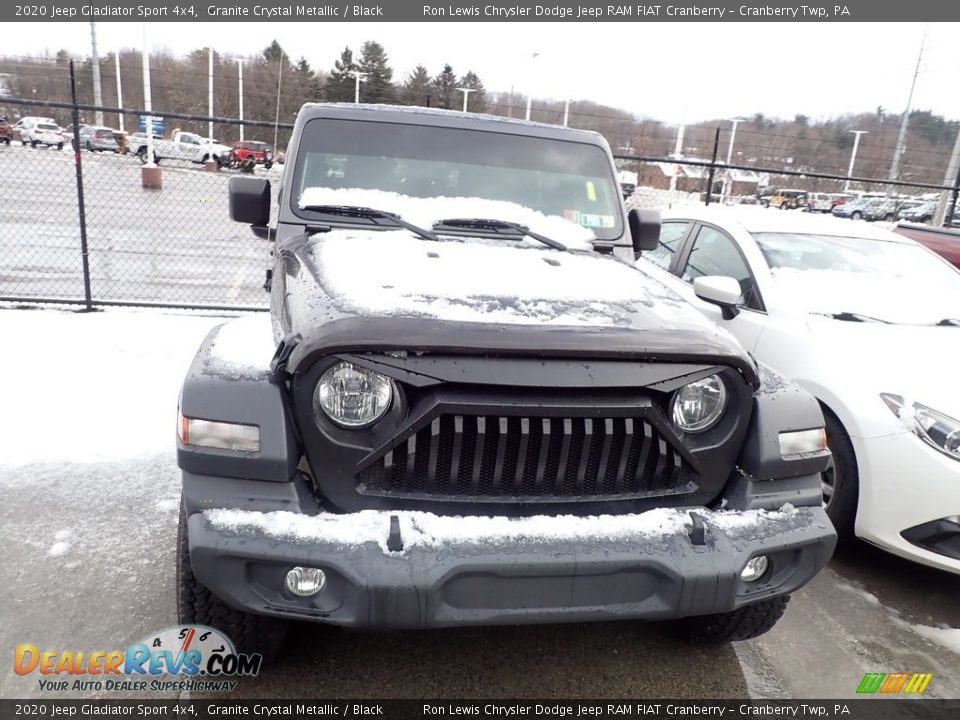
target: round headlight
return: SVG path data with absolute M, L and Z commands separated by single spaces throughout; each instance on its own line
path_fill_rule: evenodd
M 346 428 L 358 428 L 372 424 L 381 418 L 389 409 L 393 394 L 392 383 L 390 379 L 376 372 L 345 362 L 340 362 L 325 371 L 317 385 L 314 394 L 314 410 L 318 417 L 321 411 L 335 423 Z
M 717 375 L 713 375 L 688 384 L 677 390 L 673 397 L 671 412 L 674 424 L 684 432 L 692 433 L 704 431 L 715 425 L 722 415 L 726 406 L 727 392 L 722 379 Z

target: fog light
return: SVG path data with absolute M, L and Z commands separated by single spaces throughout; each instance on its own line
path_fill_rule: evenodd
M 314 568 L 297 566 L 287 572 L 284 582 L 286 589 L 292 594 L 301 597 L 309 597 L 318 594 L 326 587 L 326 577 L 324 572 L 318 568 Z
M 767 556 L 762 555 L 749 559 L 740 574 L 742 580 L 749 583 L 755 582 L 759 580 L 766 574 L 769 564 Z

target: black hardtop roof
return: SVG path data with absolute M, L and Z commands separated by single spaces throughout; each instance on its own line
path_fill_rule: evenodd
M 297 118 L 298 125 L 314 119 L 342 119 L 378 122 L 403 123 L 441 127 L 501 132 L 547 138 L 569 140 L 606 145 L 601 135 L 595 132 L 499 116 L 415 106 L 381 105 L 344 103 L 307 103 L 302 106 Z

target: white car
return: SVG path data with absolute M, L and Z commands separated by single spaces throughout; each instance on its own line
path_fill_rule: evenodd
M 49 118 L 35 117 L 24 117 L 13 126 L 14 130 L 18 131 L 21 143 L 35 148 L 40 145 L 62 149 L 65 142 L 61 129 L 54 119 Z
M 702 312 L 733 333 L 753 356 L 814 394 L 823 406 L 833 463 L 823 478 L 824 505 L 842 537 L 854 535 L 896 554 L 933 567 L 960 573 L 960 319 L 960 271 L 916 242 L 870 225 L 796 213 L 771 213 L 758 208 L 714 208 L 699 206 L 663 212 L 659 249 L 646 253 L 637 261 L 677 289 Z

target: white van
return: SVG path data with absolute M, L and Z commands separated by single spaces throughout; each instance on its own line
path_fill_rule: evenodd
M 23 145 L 30 144 L 32 148 L 40 145 L 57 147 L 57 149 L 62 149 L 65 141 L 61 129 L 54 119 L 41 117 L 23 117 L 12 128 L 19 133 L 20 140 Z

